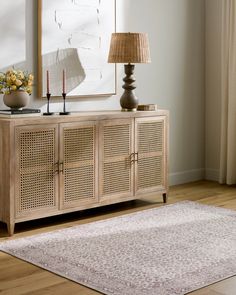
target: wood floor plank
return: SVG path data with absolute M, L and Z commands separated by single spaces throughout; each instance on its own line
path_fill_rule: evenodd
M 80 285 L 79 284 L 68 281 L 61 283 L 56 285 L 45 288 L 41 288 L 40 290 L 32 291 L 34 292 L 24 293 L 24 295 L 66 295 L 64 294 L 73 295 L 80 295 L 78 294 L 85 295 L 98 295 L 102 294 L 93 290 Z
M 4 253 L 0 252 L 0 295 L 62 295 L 66 294 L 71 295 L 98 295 L 100 293 L 63 278 L 25 262 Z M 5 224 L 0 224 L 0 242 L 6 240 L 19 238 L 41 233 L 49 232 L 55 230 L 105 219 L 155 207 L 163 206 L 162 200 L 162 196 L 153 195 L 143 199 L 104 207 L 45 219 L 37 221 L 33 221 L 16 225 L 16 233 L 12 238 L 8 238 Z M 196 201 L 203 204 L 213 205 L 236 210 L 236 186 L 227 186 L 208 181 L 197 182 L 171 187 L 169 197 L 169 204 L 185 200 Z M 191 295 L 236 295 L 236 276 L 199 290 L 192 292 Z
M 204 289 L 199 290 L 191 293 L 188 294 L 190 295 L 226 295 L 222 293 L 220 293 L 218 292 L 213 290 L 204 288 Z
M 236 293 L 236 279 L 229 279 L 225 280 L 221 282 L 217 283 L 213 286 L 212 285 L 212 290 L 219 292 L 223 294 L 225 294 L 225 290 L 227 290 L 227 295 L 235 295 Z
M 47 272 L 43 271 L 37 273 L 31 274 L 26 277 L 16 278 L 12 278 L 11 280 L 1 281 L 0 288 L 0 293 L 3 295 L 11 295 L 15 294 L 20 295 L 25 294 L 27 290 L 27 292 L 32 292 L 36 290 L 38 290 L 54 285 L 60 284 L 63 279 L 64 281 L 64 279 L 60 277 L 55 275 L 51 275 L 49 276 Z M 27 277 L 27 286 L 25 283 Z

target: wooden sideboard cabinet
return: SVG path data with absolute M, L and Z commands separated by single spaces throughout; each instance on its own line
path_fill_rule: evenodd
M 156 111 L 141 111 L 128 113 L 117 111 L 95 112 L 81 112 L 75 113 L 70 116 L 0 118 L 0 221 L 7 224 L 9 234 L 13 235 L 15 223 L 56 215 L 60 214 L 139 198 L 149 194 L 159 193 L 163 195 L 163 201 L 167 203 L 168 185 L 168 130 L 169 112 L 164 110 Z

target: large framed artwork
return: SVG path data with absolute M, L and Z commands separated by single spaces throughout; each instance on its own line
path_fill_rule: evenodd
M 39 78 L 38 85 L 40 97 L 45 97 L 48 91 L 55 97 L 61 96 L 62 90 L 63 80 L 65 80 L 64 87 L 68 97 L 89 96 L 98 96 L 111 95 L 116 93 L 116 69 L 114 64 L 108 64 L 107 60 L 108 56 L 111 35 L 115 30 L 115 26 L 116 0 L 38 0 L 39 22 L 38 31 L 39 57 Z

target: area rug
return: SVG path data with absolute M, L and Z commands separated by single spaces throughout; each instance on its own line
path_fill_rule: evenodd
M 0 243 L 0 250 L 34 264 L 52 272 L 106 294 L 121 295 L 177 295 L 184 294 L 226 278 L 236 274 L 236 212 L 220 208 L 203 205 L 193 202 L 186 201 L 170 205 L 160 207 L 92 223 L 77 226 L 70 228 Z

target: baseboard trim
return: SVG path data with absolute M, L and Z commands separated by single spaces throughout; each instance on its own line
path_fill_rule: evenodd
M 172 173 L 170 173 L 169 177 L 169 181 L 170 185 L 175 185 L 182 184 L 195 181 L 202 180 L 205 178 L 205 169 L 201 168 L 203 169 L 197 169 L 180 172 Z
M 218 183 L 219 179 L 219 170 L 215 169 L 211 169 L 207 168 L 206 170 L 205 168 L 205 178 L 206 180 L 217 181 Z

